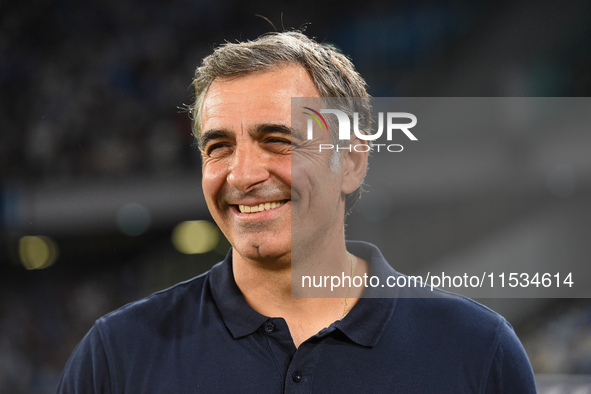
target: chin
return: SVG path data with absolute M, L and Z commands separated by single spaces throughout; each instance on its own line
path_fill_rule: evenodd
M 282 245 L 271 243 L 260 242 L 254 241 L 256 242 L 239 242 L 234 245 L 234 250 L 243 257 L 253 260 L 264 261 L 282 261 L 287 259 L 289 261 L 291 253 L 291 245 Z

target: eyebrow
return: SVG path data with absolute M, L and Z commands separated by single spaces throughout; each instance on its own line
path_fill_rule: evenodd
M 207 131 L 202 134 L 198 142 L 199 148 L 203 148 L 206 144 L 213 140 L 231 138 L 232 134 L 231 132 L 225 129 L 213 129 Z
M 275 132 L 284 135 L 291 136 L 293 132 L 291 128 L 281 124 L 263 123 L 265 124 L 260 124 L 256 126 L 251 134 L 257 135 L 258 134 L 263 134 Z
M 266 123 L 255 125 L 250 134 L 254 136 L 259 136 L 263 134 L 273 133 L 277 133 L 288 136 L 297 135 L 292 128 L 289 127 L 282 124 Z M 226 139 L 232 139 L 234 133 L 226 129 L 214 129 L 203 132 L 197 144 L 201 149 L 208 144 L 211 140 Z

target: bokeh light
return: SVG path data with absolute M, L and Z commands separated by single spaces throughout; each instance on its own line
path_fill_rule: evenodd
M 220 232 L 216 225 L 206 220 L 199 220 L 195 221 L 186 221 L 179 224 L 175 227 L 172 233 L 172 243 L 179 252 L 186 254 L 200 254 L 209 252 L 215 249 L 219 242 L 220 238 Z
M 150 226 L 151 220 L 151 216 L 149 212 L 142 204 L 136 203 L 129 203 L 120 208 L 117 214 L 117 224 L 120 230 L 125 234 L 131 236 L 137 236 L 146 232 Z
M 46 268 L 52 265 L 57 259 L 59 252 L 56 242 L 49 238 L 44 236 L 25 236 L 19 239 L 19 254 L 20 260 L 24 267 L 29 270 L 40 269 Z

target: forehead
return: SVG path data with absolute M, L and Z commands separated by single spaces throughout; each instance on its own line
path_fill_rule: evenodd
M 203 131 L 213 128 L 234 128 L 239 124 L 258 122 L 289 123 L 291 114 L 291 97 L 319 97 L 319 93 L 310 75 L 301 65 L 289 65 L 267 71 L 253 73 L 235 78 L 215 80 L 211 85 L 204 99 L 201 118 Z

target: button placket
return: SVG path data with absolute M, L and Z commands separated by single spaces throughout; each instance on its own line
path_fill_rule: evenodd
M 290 394 L 309 392 L 318 361 L 326 342 L 312 338 L 300 344 L 290 364 L 285 382 L 285 393 Z

